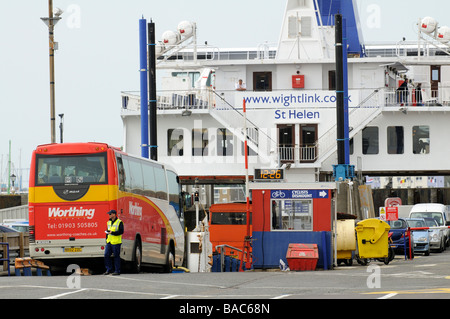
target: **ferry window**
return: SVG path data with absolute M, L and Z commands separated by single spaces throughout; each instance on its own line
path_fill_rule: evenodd
M 167 184 L 165 172 L 164 168 L 161 166 L 158 166 L 154 167 L 156 186 L 156 198 L 163 199 L 167 200 Z
M 156 186 L 154 168 L 152 164 L 146 162 L 142 167 L 143 173 L 144 191 L 144 195 L 152 197 L 156 197 Z
M 254 72 L 253 75 L 253 90 L 256 91 L 272 91 L 272 72 Z
M 142 194 L 143 192 L 143 175 L 142 171 L 141 164 L 138 160 L 131 158 L 129 158 L 129 165 L 131 176 L 131 191 L 134 193 L 138 194 Z
M 349 154 L 352 155 L 354 154 L 354 141 L 352 137 L 349 142 Z
M 332 91 L 336 90 L 336 72 L 335 70 L 332 70 L 328 71 L 328 87 L 330 91 Z
M 316 160 L 317 156 L 317 152 L 318 126 L 317 124 L 300 124 L 300 131 L 299 135 L 300 139 L 300 158 L 301 162 L 312 162 Z
M 378 154 L 379 152 L 379 138 L 378 127 L 367 127 L 363 129 L 362 134 L 362 146 L 363 154 Z
M 391 126 L 387 127 L 387 148 L 388 154 L 403 154 L 404 152 L 404 128 L 401 126 Z
M 224 128 L 219 128 L 217 131 L 217 148 L 218 156 L 233 156 L 233 134 L 228 130 Z
M 278 149 L 280 161 L 284 163 L 287 162 L 294 162 L 294 157 L 295 135 L 295 125 L 291 124 L 277 124 L 278 136 Z
M 178 181 L 178 177 L 175 173 L 171 171 L 167 171 L 167 175 L 169 194 L 169 204 L 173 206 L 179 218 L 180 216 L 181 218 L 181 196 L 180 198 L 181 190 L 180 185 Z
M 272 230 L 288 230 L 311 231 L 313 230 L 313 209 L 312 200 L 293 200 L 289 199 L 287 200 L 272 200 L 271 211 L 271 216 Z
M 208 154 L 208 130 L 206 129 L 193 129 L 192 132 L 192 155 L 195 156 L 207 156 Z
M 168 156 L 183 156 L 184 149 L 183 130 L 184 129 L 169 129 L 168 132 L 168 139 L 167 137 L 168 145 Z
M 300 20 L 301 28 L 301 36 L 304 37 L 311 37 L 312 35 L 312 18 L 309 16 L 302 16 Z
M 72 184 L 88 184 L 107 183 L 106 153 L 102 153 L 100 154 L 69 156 L 38 155 L 36 160 L 37 168 L 36 185 Z
M 193 88 L 195 87 L 195 83 L 200 77 L 200 72 L 172 72 L 172 76 L 175 77 L 189 77 L 189 78 L 191 82 L 191 87 Z
M 256 146 L 258 146 L 259 134 L 258 128 L 247 128 L 247 136 L 249 137 L 249 141 L 251 138 L 256 144 Z M 253 149 L 249 147 L 251 146 L 247 146 L 247 150 L 248 156 L 256 156 L 259 154 Z M 245 156 L 245 143 L 243 142 L 241 142 L 241 155 L 244 156 Z
M 430 141 L 429 126 L 413 126 L 412 130 L 413 144 L 413 153 L 416 154 L 429 154 L 430 152 Z
M 256 156 L 258 155 L 256 151 L 251 148 L 249 147 L 251 146 L 247 146 L 247 150 L 248 156 Z M 244 156 L 245 156 L 245 143 L 243 142 L 241 142 L 241 155 Z

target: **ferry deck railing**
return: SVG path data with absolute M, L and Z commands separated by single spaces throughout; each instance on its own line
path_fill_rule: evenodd
M 360 96 L 361 105 L 350 110 L 350 114 L 353 123 L 363 123 L 377 114 L 384 108 L 399 107 L 444 106 L 450 106 L 450 83 L 443 82 L 436 91 L 426 86 L 419 90 L 411 86 L 407 90 L 403 91 L 393 88 L 384 88 L 373 90 L 361 89 Z M 219 115 L 223 110 L 223 115 L 230 124 L 228 128 L 242 127 L 242 119 L 229 116 L 231 111 L 232 115 L 237 111 L 242 113 L 242 106 L 233 106 L 235 99 L 233 90 L 213 90 L 209 88 L 200 90 L 158 91 L 157 108 L 162 111 L 177 112 L 213 112 Z M 315 162 L 321 157 L 325 157 L 336 146 L 335 127 L 328 132 L 324 132 L 315 145 L 303 146 L 294 146 L 276 145 L 277 159 L 283 163 L 302 163 Z M 139 92 L 122 92 L 122 106 L 123 110 L 140 111 L 140 99 Z M 250 140 L 258 147 L 259 129 L 253 125 L 249 125 L 247 134 Z
M 297 159 L 301 162 L 307 163 L 308 162 L 313 162 L 317 160 L 318 156 L 318 145 L 317 141 L 314 145 L 298 146 L 279 146 L 277 149 L 280 162 L 285 163 L 294 163 Z
M 415 88 L 408 88 L 408 90 L 395 90 L 393 89 L 384 91 L 385 97 L 385 107 L 400 106 L 450 106 L 450 86 L 443 86 L 438 89 L 422 88 L 421 89 Z
M 157 98 L 157 108 L 164 111 L 177 110 L 213 110 L 223 111 L 229 110 L 229 104 L 234 104 L 234 91 L 229 90 L 215 91 L 211 89 L 195 90 L 195 89 L 190 90 L 159 91 Z M 419 90 L 410 86 L 405 92 L 394 88 L 379 89 L 384 98 L 371 99 L 370 104 L 376 103 L 378 107 L 425 106 L 450 106 L 450 82 L 442 85 L 437 89 L 432 89 L 428 87 L 424 87 Z M 129 91 L 127 92 L 122 92 L 122 109 L 133 111 L 140 111 L 140 97 L 138 91 Z M 223 99 L 217 97 L 220 95 L 227 96 Z M 235 109 L 242 109 L 241 104 Z

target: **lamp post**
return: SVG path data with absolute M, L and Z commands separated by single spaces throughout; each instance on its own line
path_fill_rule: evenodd
M 48 26 L 49 34 L 49 57 L 50 87 L 50 109 L 51 131 L 51 143 L 56 143 L 55 124 L 55 83 L 54 60 L 55 43 L 54 38 L 54 27 L 61 18 L 60 15 L 64 12 L 60 9 L 56 9 L 54 18 L 53 13 L 53 0 L 49 0 L 48 3 L 49 17 L 40 19 Z
M 14 196 L 15 193 L 15 188 L 14 186 L 16 178 L 15 174 L 13 173 L 10 177 L 12 184 L 12 191 L 11 191 Z
M 60 113 L 62 114 L 58 114 L 60 118 L 60 126 L 59 124 L 60 132 L 60 143 L 63 143 L 63 129 L 64 117 L 64 113 Z

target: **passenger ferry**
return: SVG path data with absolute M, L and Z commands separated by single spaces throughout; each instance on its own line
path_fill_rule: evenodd
M 205 46 L 197 44 L 196 34 L 197 26 L 194 22 L 181 22 L 176 31 L 165 32 L 156 45 L 156 67 L 159 80 L 157 94 L 157 113 L 158 159 L 175 167 L 184 185 L 205 185 L 242 184 L 245 180 L 244 141 L 248 143 L 248 171 L 251 179 L 257 179 L 254 173 L 266 169 L 283 169 L 282 181 L 307 183 L 333 181 L 333 165 L 337 164 L 336 121 L 336 80 L 334 15 L 339 12 L 345 18 L 348 43 L 348 81 L 350 162 L 362 180 L 376 188 L 408 188 L 408 204 L 415 204 L 415 189 L 423 187 L 436 190 L 429 196 L 446 204 L 445 188 L 449 183 L 450 170 L 448 140 L 450 133 L 450 30 L 429 17 L 417 18 L 418 41 L 372 46 L 364 44 L 355 1 L 307 0 L 287 0 L 279 40 L 276 45 L 265 43 L 255 48 L 222 49 L 209 44 Z M 140 94 L 136 92 L 122 92 L 121 116 L 123 121 L 125 152 L 141 155 Z M 258 178 L 275 179 L 272 171 L 267 171 Z M 214 186 L 206 190 L 212 203 Z M 432 180 L 440 182 L 437 189 Z M 246 110 L 244 119 L 244 100 Z

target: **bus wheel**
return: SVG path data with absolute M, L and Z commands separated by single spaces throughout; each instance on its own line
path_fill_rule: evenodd
M 134 273 L 138 273 L 141 271 L 142 263 L 142 250 L 140 241 L 137 238 L 136 240 L 133 249 L 133 257 L 131 266 L 132 268 L 132 272 Z
M 164 270 L 167 273 L 172 273 L 172 272 L 174 265 L 174 256 L 173 251 L 171 248 L 167 256 L 166 264 Z

